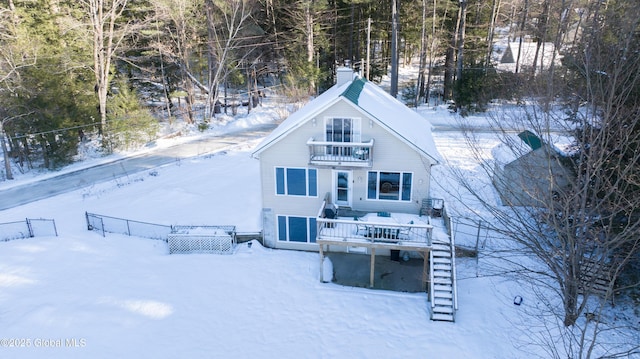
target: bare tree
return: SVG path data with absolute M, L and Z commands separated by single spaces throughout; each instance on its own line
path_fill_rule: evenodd
M 215 104 L 219 96 L 218 87 L 225 79 L 229 72 L 240 67 L 242 63 L 242 58 L 247 56 L 250 51 L 240 55 L 238 51 L 242 42 L 241 38 L 251 16 L 252 6 L 253 1 L 243 0 L 220 1 L 216 0 L 206 0 L 206 7 L 208 35 L 208 89 L 207 104 L 205 110 L 205 120 L 213 117 Z
M 9 0 L 7 8 L 0 6 L 0 93 L 7 94 L 13 93 L 20 85 L 20 70 L 35 65 L 38 51 L 36 47 L 25 46 L 29 45 L 21 41 L 16 34 L 19 23 L 19 18 L 17 14 L 13 0 Z M 2 151 L 6 178 L 12 180 L 13 176 L 8 148 L 7 150 L 5 127 L 9 122 L 26 115 L 10 116 L 7 112 L 7 107 L 0 99 L 0 147 Z
M 543 88 L 544 95 L 536 97 L 518 113 L 506 113 L 493 117 L 492 126 L 502 145 L 494 154 L 494 159 L 487 160 L 472 130 L 465 134 L 486 175 L 491 178 L 504 203 L 495 203 L 476 187 L 474 180 L 460 173 L 459 182 L 483 205 L 485 220 L 493 225 L 493 230 L 506 239 L 500 251 L 494 253 L 505 265 L 504 269 L 516 273 L 537 288 L 540 299 L 554 316 L 546 321 L 548 335 L 561 333 L 561 343 L 553 343 L 552 356 L 579 358 L 638 354 L 638 343 L 609 344 L 599 341 L 599 335 L 605 331 L 620 329 L 613 323 L 607 324 L 603 314 L 614 298 L 614 294 L 628 286 L 637 287 L 640 283 L 618 283 L 621 273 L 640 251 L 640 74 L 640 60 L 637 55 L 640 48 L 638 7 L 629 1 L 603 3 L 594 0 L 583 23 L 589 36 L 582 38 L 575 49 L 566 55 L 565 63 L 570 66 L 569 75 L 562 84 L 549 77 L 542 78 L 549 84 Z M 560 102 L 551 107 L 547 103 L 549 94 L 564 93 L 570 106 L 564 109 Z M 563 152 L 558 147 L 559 138 L 565 138 Z M 525 129 L 531 132 L 513 135 Z M 538 89 L 530 88 L 530 93 L 535 94 Z
M 105 130 L 107 122 L 107 101 L 110 83 L 111 66 L 112 60 L 126 33 L 126 25 L 117 23 L 126 8 L 128 0 L 81 0 L 80 2 L 89 17 L 91 27 L 93 55 L 93 69 L 95 77 L 95 91 L 98 97 L 98 106 L 100 115 L 101 131 Z
M 160 56 L 167 56 L 173 64 L 177 65 L 181 79 L 181 84 L 182 88 L 186 94 L 185 99 L 186 101 L 187 123 L 195 123 L 194 107 L 195 101 L 195 88 L 198 87 L 206 93 L 208 89 L 198 81 L 192 70 L 192 65 L 194 54 L 198 49 L 193 39 L 198 38 L 200 27 L 195 19 L 190 14 L 198 13 L 202 5 L 195 1 L 191 0 L 163 0 L 155 3 L 157 18 L 165 22 L 162 31 L 164 36 L 159 38 L 157 42 L 153 46 L 159 49 Z M 168 36 L 169 41 L 166 40 Z

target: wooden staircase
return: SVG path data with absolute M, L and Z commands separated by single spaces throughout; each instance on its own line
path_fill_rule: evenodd
M 455 270 L 455 252 L 452 236 L 450 242 L 438 241 L 434 241 L 430 253 L 430 275 L 429 297 L 431 304 L 431 320 L 455 322 L 455 312 L 457 308 L 457 300 Z

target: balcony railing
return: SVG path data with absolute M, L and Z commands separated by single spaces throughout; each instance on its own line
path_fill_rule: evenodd
M 316 141 L 311 137 L 307 142 L 310 153 L 310 164 L 319 165 L 334 165 L 343 166 L 372 167 L 374 139 L 367 142 L 340 142 Z
M 432 226 L 424 224 L 397 224 L 379 223 L 371 221 L 366 222 L 341 219 L 337 219 L 317 218 L 318 230 L 318 240 L 344 241 L 346 245 L 357 245 L 358 242 L 387 243 L 393 244 L 416 245 L 429 247 L 432 243 Z
M 317 240 L 338 241 L 345 243 L 345 245 L 355 245 L 368 242 L 375 243 L 385 243 L 401 245 L 425 247 L 431 247 L 432 241 L 433 225 L 424 223 L 401 223 L 395 220 L 394 214 L 390 212 L 389 217 L 376 217 L 376 213 L 359 219 L 327 218 L 325 209 L 329 205 L 325 199 L 318 213 L 317 222 Z

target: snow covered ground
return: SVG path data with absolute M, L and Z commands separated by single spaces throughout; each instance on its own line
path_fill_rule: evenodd
M 263 248 L 258 242 L 240 245 L 235 255 L 169 255 L 165 242 L 112 234 L 103 237 L 86 229 L 84 211 L 162 224 L 199 225 L 236 225 L 241 232 L 260 231 L 260 196 L 258 161 L 248 156 L 256 143 L 247 143 L 245 147 L 195 158 L 109 182 L 78 189 L 69 193 L 0 212 L 0 223 L 31 218 L 54 218 L 59 236 L 0 242 L 0 357 L 15 358 L 368 358 L 380 357 L 431 358 L 514 358 L 547 357 L 547 353 L 531 333 L 532 314 L 539 305 L 529 289 L 503 276 L 484 276 L 476 259 L 458 258 L 459 309 L 455 323 L 429 321 L 428 296 L 348 287 L 319 282 L 319 254 Z M 449 163 L 436 172 L 434 181 L 441 185 L 433 190 L 448 198 L 446 187 L 455 185 L 445 169 L 448 165 L 474 172 L 460 134 L 454 131 L 434 133 L 436 144 Z M 276 121 L 271 113 L 255 113 L 219 129 Z M 434 123 L 455 121 L 444 108 L 424 110 Z M 513 305 L 515 295 L 525 298 L 520 306 Z M 487 138 L 488 155 L 493 142 Z M 480 187 L 485 182 L 477 172 Z

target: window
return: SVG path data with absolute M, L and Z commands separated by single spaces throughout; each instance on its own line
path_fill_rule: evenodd
M 353 142 L 360 142 L 360 118 L 327 118 L 325 121 L 325 128 L 326 132 L 325 141 L 330 142 L 346 143 Z M 327 154 L 342 156 L 351 156 L 352 148 L 345 146 L 327 146 Z
M 307 243 L 315 243 L 317 234 L 316 219 L 312 217 L 278 216 L 277 224 L 278 222 L 278 240 L 283 241 Z
M 276 167 L 276 194 L 281 195 L 304 196 L 317 196 L 317 169 L 293 168 L 288 168 Z
M 395 172 L 382 172 L 370 171 L 368 174 L 368 179 L 367 198 L 375 200 L 392 200 L 411 201 L 412 173 Z
M 326 141 L 331 142 L 352 142 L 352 119 L 346 118 L 334 118 L 330 119 L 327 119 L 326 126 Z

